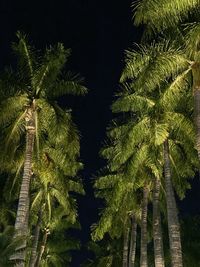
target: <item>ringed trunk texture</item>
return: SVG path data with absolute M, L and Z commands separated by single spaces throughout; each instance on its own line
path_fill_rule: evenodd
M 183 267 L 182 258 L 181 240 L 180 235 L 180 228 L 178 218 L 178 214 L 176 206 L 176 202 L 172 185 L 171 176 L 170 162 L 169 155 L 169 146 L 168 141 L 167 139 L 164 143 L 164 172 L 165 178 L 166 196 L 167 208 L 168 228 L 169 238 L 172 267 Z
M 129 266 L 127 267 L 134 267 L 135 263 L 136 246 L 137 229 L 137 224 L 135 218 L 135 216 L 132 216 L 131 225 L 131 237 L 130 241 L 129 256 Z
M 29 207 L 29 194 L 30 182 L 32 174 L 32 160 L 34 143 L 35 135 L 35 129 L 34 112 L 32 107 L 28 109 L 27 108 L 26 123 L 27 121 L 26 132 L 26 147 L 25 154 L 24 167 L 22 181 L 19 198 L 16 218 L 15 225 L 15 233 L 14 238 L 19 237 L 24 237 L 24 242 L 16 249 L 16 253 L 10 257 L 10 260 L 15 260 L 15 266 L 20 267 L 24 267 L 25 265 L 26 248 L 28 229 Z
M 148 188 L 145 186 L 143 190 L 143 195 L 142 210 L 142 214 L 141 231 L 141 236 L 140 253 L 140 267 L 146 267 L 148 266 L 147 251 L 147 221 L 148 203 Z
M 33 241 L 31 255 L 29 267 L 34 267 L 37 259 L 37 251 L 39 238 L 41 225 L 42 219 L 42 210 L 40 210 L 38 215 L 38 219 L 35 230 Z
M 42 242 L 40 249 L 39 256 L 38 254 L 37 260 L 35 266 L 35 267 L 39 267 L 40 265 L 41 260 L 46 247 L 46 243 L 47 243 L 48 236 L 50 233 L 49 229 L 47 228 L 45 228 L 45 231 Z
M 154 183 L 153 198 L 153 233 L 154 247 L 154 251 L 155 267 L 165 267 L 164 258 L 163 243 L 161 225 L 161 221 L 159 204 L 160 186 L 160 180 L 156 178 L 155 179 Z
M 128 253 L 129 241 L 129 237 L 130 229 L 128 226 L 126 230 L 125 229 L 124 238 L 123 253 L 123 259 L 122 266 L 124 267 L 128 267 Z
M 200 159 L 200 63 L 195 63 L 192 67 L 193 80 L 193 84 L 194 102 L 195 118 L 196 132 L 196 144 L 198 155 L 199 161 Z

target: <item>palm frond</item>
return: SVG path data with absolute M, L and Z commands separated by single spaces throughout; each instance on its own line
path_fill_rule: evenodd
M 154 101 L 149 98 L 145 97 L 147 96 L 138 95 L 137 96 L 137 93 L 122 97 L 115 101 L 112 105 L 112 110 L 114 113 L 121 112 L 130 112 L 128 111 L 137 112 L 137 111 L 141 112 L 145 110 L 147 110 L 155 105 Z
M 25 111 L 20 114 L 20 115 L 7 129 L 8 134 L 7 135 L 5 141 L 6 139 L 6 149 L 11 148 L 11 144 L 18 144 L 21 137 L 25 132 L 25 120 L 24 120 L 26 113 L 26 111 Z M 16 148 L 14 145 L 12 150 L 13 152 Z
M 145 24 L 149 25 L 157 31 L 162 31 L 162 30 L 171 26 L 174 26 L 183 21 L 193 12 L 199 7 L 199 0 L 162 0 L 158 1 L 152 0 L 139 0 L 133 3 L 133 12 L 134 12 L 133 16 L 135 25 Z
M 109 174 L 101 177 L 97 177 L 99 178 L 95 181 L 94 188 L 100 189 L 111 188 L 120 180 L 122 179 L 121 175 L 117 174 Z
M 154 138 L 154 143 L 157 147 L 158 146 L 164 143 L 164 141 L 168 138 L 169 134 L 169 128 L 167 124 L 161 123 L 155 123 L 154 128 L 154 135 L 153 140 Z
M 28 80 L 30 83 L 31 85 L 33 73 L 33 69 L 35 53 L 33 48 L 28 44 L 27 37 L 26 35 L 18 31 L 16 34 L 18 39 L 18 43 L 14 43 L 12 47 L 13 47 L 14 52 L 17 54 L 18 58 L 19 65 L 22 70 L 25 73 L 22 75 L 27 75 Z
M 185 33 L 186 51 L 186 52 L 192 60 L 196 60 L 196 55 L 198 54 L 200 47 L 200 22 L 192 22 L 194 23 L 186 24 L 185 30 L 184 28 Z
M 51 47 L 47 49 L 39 67 L 35 72 L 33 78 L 35 86 L 36 93 L 37 95 L 41 93 L 43 95 L 45 95 L 48 90 L 53 87 L 56 80 L 59 76 L 66 62 L 66 61 L 70 54 L 70 50 L 64 48 L 63 44 L 59 43 L 54 47 Z M 47 96 L 48 98 L 48 93 Z
M 175 77 L 182 71 L 186 70 L 190 66 L 182 51 L 178 47 L 178 49 L 172 44 L 168 42 L 164 41 L 165 42 L 153 44 L 149 46 L 143 46 L 139 47 L 139 51 L 137 53 L 141 54 L 141 56 L 146 58 L 148 54 L 149 59 L 148 60 L 143 68 L 136 69 L 137 79 L 136 79 L 134 71 L 138 66 L 134 59 L 128 59 L 128 65 L 127 63 L 124 70 L 125 74 L 123 76 L 123 81 L 127 79 L 133 79 L 131 86 L 135 92 L 150 92 L 156 89 L 161 85 L 163 81 L 167 81 L 170 77 Z
M 187 90 L 187 88 L 191 86 L 190 80 L 190 76 L 189 78 L 188 75 L 191 70 L 189 67 L 187 70 L 180 74 L 170 83 L 168 82 L 165 89 L 163 94 L 160 96 L 159 101 L 160 105 L 161 105 L 166 109 L 170 110 L 174 110 L 177 105 L 178 101 L 180 100 L 182 95 L 183 95 L 185 90 Z
M 70 94 L 73 95 L 85 95 L 87 92 L 88 91 L 86 87 L 82 85 L 81 84 L 82 80 L 79 76 L 78 74 L 73 74 L 69 73 L 65 75 L 65 79 L 55 83 L 54 88 L 50 88 L 52 89 L 48 91 L 48 95 L 46 95 L 50 98 L 56 98 L 61 96 Z
M 11 124 L 13 119 L 16 119 L 16 116 L 23 111 L 25 111 L 29 103 L 28 100 L 26 93 L 21 95 L 12 96 L 1 102 L 0 109 L 1 114 L 0 119 L 0 125 L 3 126 Z

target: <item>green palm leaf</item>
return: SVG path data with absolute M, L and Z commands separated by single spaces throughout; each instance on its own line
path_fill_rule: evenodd
M 199 0 L 159 0 L 161 1 L 153 0 L 139 0 L 133 3 L 134 16 L 133 14 L 135 25 L 143 24 L 150 25 L 154 29 L 160 31 L 170 26 L 176 25 L 181 22 L 189 16 L 193 11 L 199 7 Z

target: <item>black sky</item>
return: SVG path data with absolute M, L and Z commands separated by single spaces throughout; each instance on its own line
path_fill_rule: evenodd
M 124 49 L 130 47 L 133 42 L 138 42 L 140 37 L 140 31 L 133 27 L 131 19 L 131 0 L 125 0 L 122 1 L 118 0 L 62 0 L 52 1 L 42 0 L 38 1 L 28 0 L 10 1 L 12 0 L 0 0 L 0 69 L 2 70 L 5 65 L 12 64 L 13 60 L 13 56 L 10 48 L 11 42 L 15 40 L 15 34 L 17 30 L 21 30 L 28 34 L 31 41 L 38 49 L 42 49 L 51 44 L 59 42 L 63 42 L 65 46 L 72 49 L 72 55 L 68 66 L 71 70 L 82 73 L 80 74 L 85 77 L 85 85 L 90 89 L 89 93 L 86 97 L 77 99 L 73 97 L 64 98 L 60 100 L 62 105 L 72 107 L 74 119 L 81 133 L 81 157 L 85 165 L 85 169 L 82 173 L 87 194 L 87 197 L 79 197 L 79 209 L 80 219 L 82 226 L 82 232 L 78 235 L 84 243 L 89 239 L 89 225 L 97 220 L 97 217 L 99 205 L 98 201 L 94 199 L 91 184 L 91 178 L 99 168 L 103 166 L 103 162 L 98 156 L 98 152 L 105 138 L 106 127 L 111 117 L 110 106 L 113 100 L 113 96 L 117 89 L 119 77 L 123 64 Z M 197 197 L 200 190 L 200 185 L 198 181 L 195 181 L 195 188 L 193 193 L 188 193 L 188 201 L 181 204 L 182 213 L 186 213 L 190 211 L 196 213 L 200 211 L 199 206 L 193 205 L 195 201 L 193 194 Z M 80 266 L 80 262 L 87 256 L 84 249 L 74 257 L 72 266 L 76 267 Z

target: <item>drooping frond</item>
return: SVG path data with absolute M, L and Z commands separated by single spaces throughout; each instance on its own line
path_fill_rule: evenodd
M 98 177 L 98 178 L 95 182 L 94 187 L 98 189 L 112 188 L 118 181 L 122 179 L 122 175 L 118 174 L 109 174 L 104 176 Z
M 69 72 L 65 75 L 64 79 L 65 78 L 64 80 L 61 80 L 57 82 L 55 82 L 54 87 L 55 88 L 50 88 L 50 90 L 48 90 L 48 94 L 47 97 L 52 98 L 56 98 L 65 95 L 69 94 L 74 95 L 83 95 L 87 93 L 87 88 L 81 84 L 83 81 L 83 79 L 77 74 L 73 74 Z
M 149 154 L 149 146 L 147 144 L 143 144 L 137 151 L 135 151 L 133 155 L 130 159 L 127 164 L 127 168 L 128 176 L 129 174 L 132 178 L 133 179 L 137 178 L 138 172 L 139 172 L 143 169 L 145 162 L 148 158 Z
M 166 110 L 174 110 L 177 105 L 177 104 L 186 90 L 191 87 L 190 79 L 189 74 L 191 71 L 191 69 L 189 67 L 188 69 L 177 76 L 172 82 L 168 82 L 162 95 L 160 96 L 159 101 L 160 105 Z
M 194 23 L 187 24 L 184 30 L 185 30 L 185 37 L 186 47 L 185 51 L 189 56 L 191 59 L 192 60 L 198 60 L 198 55 L 200 48 L 200 22 L 192 22 Z
M 0 233 L 0 266 L 4 266 L 11 267 L 13 266 L 13 263 L 9 260 L 10 256 L 14 253 L 15 249 L 21 244 L 23 243 L 23 237 L 19 237 L 13 240 L 13 236 L 14 230 L 12 226 L 7 225 L 3 232 Z
M 41 132 L 39 133 L 43 132 L 49 134 L 55 129 L 57 122 L 57 118 L 56 113 L 54 109 L 48 102 L 43 99 L 37 99 L 36 102 L 37 109 L 38 123 L 38 130 Z
M 155 146 L 158 146 L 164 143 L 164 141 L 168 138 L 169 134 L 169 128 L 167 124 L 165 123 L 155 123 L 153 131 L 153 138 Z
M 174 26 L 183 21 L 193 12 L 199 8 L 200 4 L 199 0 L 138 0 L 133 3 L 133 12 L 134 12 L 133 16 L 135 25 L 146 24 L 144 25 L 149 25 L 156 30 L 160 31 L 171 26 Z
M 191 188 L 188 179 L 194 177 L 195 173 L 195 167 L 191 165 L 191 161 L 190 158 L 188 159 L 184 152 L 184 149 L 179 145 L 178 145 L 171 141 L 170 150 L 170 155 L 171 167 L 173 175 L 173 184 L 176 191 L 180 199 L 183 199 L 185 196 L 186 190 Z
M 168 42 L 162 42 L 164 43 L 159 43 L 148 46 L 141 46 L 139 51 L 137 53 L 141 54 L 141 56 L 145 58 L 148 56 L 148 60 L 143 68 L 137 69 L 139 67 L 135 61 L 135 50 L 133 53 L 133 59 L 129 58 L 124 70 L 122 82 L 128 79 L 133 79 L 131 86 L 134 91 L 141 92 L 150 92 L 154 90 L 159 87 L 162 82 L 167 80 L 172 77 L 176 77 L 180 72 L 185 70 L 190 66 L 182 51 L 178 49 L 172 44 Z M 137 74 L 137 80 L 135 74 L 135 70 Z
M 78 193 L 84 195 L 85 193 L 83 186 L 81 182 L 82 181 L 78 181 L 68 180 L 67 182 L 66 180 L 67 187 L 70 192 Z
M 195 142 L 195 128 L 193 122 L 189 119 L 183 114 L 175 112 L 170 112 L 166 113 L 166 121 L 168 121 L 169 126 L 172 130 L 176 132 L 176 136 L 179 136 L 179 133 L 183 134 L 185 139 L 188 135 L 188 138 L 193 142 Z M 183 142 L 184 140 L 184 139 L 182 140 Z
M 13 153 L 15 152 L 17 148 L 17 144 L 18 144 L 22 136 L 24 136 L 25 132 L 25 119 L 24 121 L 26 111 L 24 112 L 22 112 L 18 118 L 6 129 L 5 147 L 7 151 L 12 151 Z
M 55 83 L 57 78 L 59 78 L 59 76 L 66 62 L 66 61 L 70 54 L 70 50 L 64 48 L 63 44 L 59 43 L 58 42 L 57 46 L 46 49 L 46 52 L 38 69 L 35 71 L 33 79 L 34 79 L 35 89 L 36 95 L 41 94 L 39 93 L 46 94 L 48 98 L 48 91 L 53 89 Z
M 126 64 L 125 68 L 122 73 L 120 78 L 120 82 L 124 82 L 127 79 L 133 79 L 138 77 L 138 76 L 144 68 L 148 65 L 150 60 L 150 56 L 145 50 L 142 46 L 137 46 L 138 50 L 127 50 L 125 54 L 126 55 L 126 59 L 125 60 Z
M 130 120 L 126 123 L 121 124 L 123 125 L 119 125 L 114 121 L 113 121 L 111 126 L 108 128 L 107 135 L 111 140 L 117 140 L 126 135 L 132 128 L 133 126 L 134 128 L 135 122 L 134 120 Z
M 150 121 L 148 117 L 144 117 L 130 129 L 130 131 L 126 133 L 126 135 L 122 136 L 124 137 L 117 140 L 112 153 L 109 155 L 105 149 L 104 153 L 102 150 L 102 155 L 111 160 L 113 171 L 118 165 L 118 168 L 129 159 L 131 155 L 137 151 L 140 146 L 141 143 L 145 140 L 149 140 L 150 136 L 149 137 L 150 131 Z
M 0 126 L 3 126 L 11 124 L 12 120 L 16 118 L 17 117 L 19 113 L 26 110 L 26 106 L 28 106 L 29 102 L 29 101 L 26 94 L 21 95 L 13 96 L 12 96 L 2 102 L 1 101 L 0 110 L 1 115 L 0 118 Z
M 119 227 L 122 225 L 125 225 L 129 219 L 130 213 L 133 212 L 137 205 L 137 201 L 135 195 L 134 196 L 135 190 L 135 182 L 131 177 L 127 178 L 123 173 L 118 181 L 113 188 L 103 189 L 99 191 L 101 196 L 101 191 L 105 192 L 106 208 L 102 211 L 100 219 L 98 224 L 92 226 L 92 240 L 101 240 L 105 233 L 109 233 L 113 237 L 120 237 L 123 232 L 123 227 Z
M 135 94 L 131 94 L 120 98 L 114 102 L 112 106 L 112 110 L 114 113 L 121 112 L 131 112 L 129 111 L 136 112 L 138 111 L 141 112 L 145 110 L 145 111 L 154 106 L 155 105 L 154 101 L 149 98 L 145 96 L 139 95 L 136 92 Z

